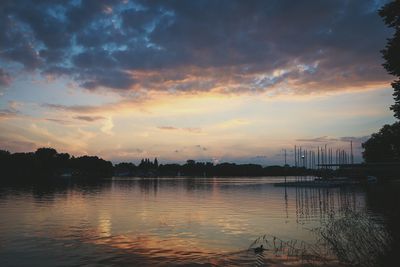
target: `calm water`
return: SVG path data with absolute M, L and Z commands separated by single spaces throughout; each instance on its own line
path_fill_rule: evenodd
M 272 183 L 282 178 L 268 177 L 264 178 L 229 178 L 165 179 L 116 179 L 95 185 L 76 185 L 20 188 L 2 187 L 0 191 L 0 259 L 3 266 L 125 266 L 206 265 L 255 265 L 255 253 L 247 250 L 250 244 L 258 237 L 265 234 L 273 235 L 285 240 L 295 239 L 313 243 L 317 237 L 309 230 L 319 226 L 331 215 L 340 216 L 340 209 L 366 210 L 373 219 L 384 221 L 384 216 L 373 207 L 369 207 L 369 194 L 365 188 L 333 188 L 327 189 L 274 187 Z M 273 259 L 278 261 L 286 259 Z

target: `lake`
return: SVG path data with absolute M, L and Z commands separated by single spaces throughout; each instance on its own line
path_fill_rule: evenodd
M 392 203 L 398 201 L 399 183 L 394 182 L 389 185 L 357 186 L 342 188 L 313 188 L 275 187 L 272 183 L 284 181 L 278 177 L 258 178 L 149 178 L 115 179 L 93 184 L 68 183 L 57 185 L 16 187 L 3 185 L 0 189 L 0 260 L 3 266 L 166 266 L 174 265 L 207 266 L 249 266 L 275 264 L 301 264 L 293 258 L 267 251 L 261 256 L 248 248 L 256 239 L 265 235 L 269 242 L 292 240 L 306 244 L 315 244 L 319 238 L 314 230 L 331 219 L 340 217 L 345 210 L 364 212 L 369 219 L 391 232 L 398 218 L 398 208 Z M 290 181 L 296 178 L 288 177 Z

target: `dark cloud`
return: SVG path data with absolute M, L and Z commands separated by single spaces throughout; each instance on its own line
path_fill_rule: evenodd
M 175 127 L 169 126 L 161 126 L 157 127 L 158 129 L 165 130 L 176 130 L 180 129 Z
M 76 116 L 72 118 L 75 118 L 73 119 L 81 120 L 89 122 L 97 121 L 98 120 L 102 120 L 106 118 L 102 116 Z
M 11 78 L 9 74 L 1 68 L 0 69 L 0 88 L 3 87 L 4 87 L 8 86 L 11 82 Z
M 40 58 L 41 56 L 46 62 L 51 63 L 56 63 L 61 61 L 65 59 L 66 53 L 64 50 L 52 49 L 43 49 L 39 51 Z
M 18 111 L 11 109 L 0 109 L 0 119 L 5 119 L 12 118 L 18 115 Z
M 125 90 L 130 89 L 181 91 L 208 91 L 218 87 L 222 91 L 236 92 L 265 90 L 279 86 L 287 87 L 304 92 L 351 87 L 360 87 L 373 83 L 383 83 L 390 80 L 381 66 L 382 61 L 379 51 L 383 48 L 390 33 L 375 11 L 387 1 L 363 0 L 320 1 L 316 0 L 296 1 L 282 0 L 262 1 L 209 0 L 193 1 L 129 1 L 117 0 L 97 1 L 93 0 L 81 1 L 4 1 L 0 5 L 0 59 L 21 64 L 26 70 L 37 70 L 46 75 L 65 76 L 75 80 L 83 87 L 92 90 L 102 87 Z M 172 73 L 180 73 L 179 77 L 173 77 Z
M 0 52 L 0 56 L 10 61 L 18 62 L 22 64 L 25 68 L 29 70 L 33 70 L 37 68 L 40 64 L 41 62 L 34 47 L 30 44 L 20 44 L 22 45 L 17 45 L 13 47 L 13 49 L 8 50 Z
M 41 105 L 43 107 L 56 110 L 69 111 L 79 113 L 85 113 L 94 112 L 100 110 L 100 108 L 99 107 L 91 106 L 79 105 L 65 106 L 67 105 L 53 104 L 46 103 Z
M 59 119 L 51 118 L 47 118 L 44 120 L 51 122 L 53 122 L 64 125 L 69 125 L 74 123 L 72 122 L 67 120 Z
M 123 71 L 94 68 L 92 69 L 86 70 L 79 75 L 79 79 L 85 81 L 81 83 L 82 87 L 89 89 L 95 89 L 99 87 L 104 87 L 122 89 L 127 89 L 134 84 L 134 81 L 129 74 Z

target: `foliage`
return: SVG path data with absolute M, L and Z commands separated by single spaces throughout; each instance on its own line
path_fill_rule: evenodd
M 113 169 L 112 163 L 99 158 L 95 156 L 70 157 L 70 155 L 66 153 L 58 153 L 54 148 L 38 148 L 35 152 L 21 153 L 10 153 L 7 151 L 0 150 L 0 168 L 4 177 L 7 178 L 11 177 L 16 180 L 29 180 L 35 177 L 35 180 L 41 180 L 64 175 L 86 177 L 112 177 Z
M 389 74 L 394 75 L 397 79 L 391 83 L 394 90 L 393 94 L 395 102 L 391 107 L 396 118 L 400 120 L 400 1 L 396 0 L 388 3 L 379 10 L 379 14 L 383 19 L 386 25 L 395 30 L 393 37 L 389 38 L 385 48 L 381 51 L 386 63 L 382 64 Z M 381 130 L 377 133 L 372 134 L 372 137 L 363 144 L 364 151 L 363 156 L 366 162 L 383 162 L 400 161 L 400 127 L 398 122 L 391 125 L 384 125 Z
M 142 159 L 139 165 L 125 162 L 119 163 L 113 166 L 111 162 L 102 159 L 96 156 L 90 156 L 72 157 L 67 153 L 58 153 L 54 148 L 39 148 L 36 152 L 20 153 L 9 153 L 8 151 L 0 150 L 0 168 L 5 177 L 10 177 L 23 180 L 31 179 L 34 175 L 37 181 L 38 177 L 46 179 L 50 177 L 101 177 L 122 176 L 151 177 L 163 176 L 166 177 L 183 176 L 190 177 L 235 177 L 276 176 L 313 175 L 315 171 L 304 168 L 284 166 L 270 166 L 264 167 L 257 164 L 244 164 L 226 163 L 214 164 L 211 162 L 197 162 L 194 160 L 189 160 L 184 164 L 159 164 L 157 157 L 152 161 L 148 158 Z
M 175 163 L 171 164 L 158 164 L 157 158 L 153 162 L 148 159 L 142 159 L 139 165 L 137 167 L 132 163 L 123 162 L 115 165 L 114 172 L 116 176 L 139 176 L 143 177 L 156 176 L 167 176 L 171 177 L 176 176 L 199 177 L 234 177 L 257 176 L 270 176 L 311 175 L 312 171 L 304 168 L 275 166 L 262 167 L 261 165 L 255 164 L 244 164 L 226 163 L 214 164 L 211 162 L 197 162 L 191 159 L 184 164 L 180 165 Z
M 385 48 L 381 51 L 385 62 L 383 65 L 390 75 L 394 75 L 397 79 L 391 84 L 394 90 L 394 94 L 393 94 L 395 102 L 391 107 L 394 112 L 394 116 L 400 120 L 400 1 L 396 0 L 388 3 L 380 9 L 379 14 L 383 19 L 386 25 L 391 28 L 395 30 L 393 37 L 389 39 Z
M 400 161 L 400 122 L 397 122 L 391 125 L 385 125 L 381 128 L 379 132 L 372 134 L 371 138 L 369 139 L 362 145 L 364 149 L 363 156 L 366 162 L 396 162 Z

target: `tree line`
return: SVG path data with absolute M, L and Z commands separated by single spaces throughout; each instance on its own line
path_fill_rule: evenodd
M 225 163 L 215 164 L 211 162 L 197 162 L 194 160 L 188 160 L 183 164 L 172 163 L 170 164 L 159 164 L 156 157 L 153 161 L 144 158 L 137 166 L 132 163 L 119 163 L 114 166 L 114 174 L 117 176 L 138 176 L 142 177 L 149 176 L 155 176 L 174 177 L 178 176 L 201 177 L 226 177 L 265 176 L 304 175 L 311 174 L 312 171 L 305 168 L 285 166 L 270 166 L 264 167 L 258 164 L 245 164 Z
M 140 163 L 136 165 L 130 162 L 119 163 L 114 165 L 110 162 L 95 156 L 86 156 L 76 157 L 72 156 L 67 153 L 59 153 L 53 148 L 39 148 L 35 152 L 17 153 L 11 153 L 4 150 L 0 150 L 0 168 L 3 179 L 21 180 L 25 181 L 34 178 L 34 181 L 45 180 L 51 178 L 108 178 L 114 176 L 163 177 L 189 176 L 192 177 L 217 177 L 229 176 L 233 177 L 248 176 L 261 176 L 302 175 L 311 174 L 311 171 L 304 168 L 285 166 L 270 166 L 264 167 L 257 164 L 244 164 L 226 163 L 214 164 L 211 162 L 197 162 L 193 160 L 188 160 L 183 164 L 172 163 L 170 164 L 159 164 L 158 159 L 151 160 L 147 158 L 142 159 Z
M 71 156 L 67 153 L 59 153 L 53 148 L 38 148 L 35 152 L 19 153 L 11 153 L 4 150 L 0 150 L 0 170 L 4 179 L 12 178 L 14 180 L 28 180 L 35 176 L 35 180 L 43 180 L 54 177 L 83 177 L 87 178 L 96 177 L 109 177 L 113 175 L 113 164 L 109 161 L 104 160 L 96 156 L 85 156 L 77 157 Z

